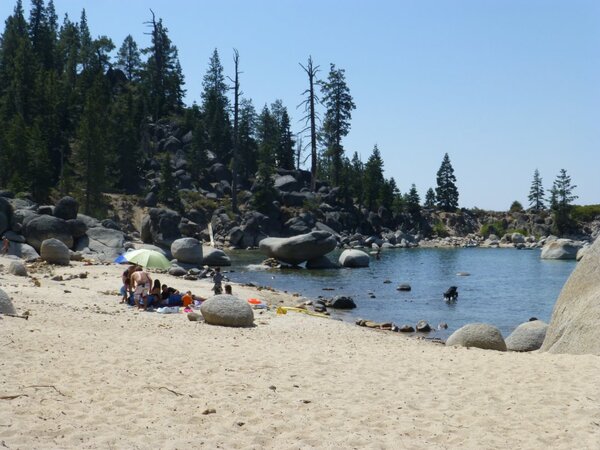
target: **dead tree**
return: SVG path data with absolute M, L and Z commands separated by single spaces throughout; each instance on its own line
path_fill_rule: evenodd
M 239 52 L 235 48 L 233 57 L 235 74 L 233 79 L 229 78 L 233 83 L 234 97 L 234 115 L 233 134 L 232 165 L 231 163 L 232 171 L 232 206 L 233 212 L 238 213 L 237 194 L 238 157 L 239 151 L 239 99 L 242 93 L 240 91 L 239 76 L 241 72 L 239 70 Z
M 317 166 L 318 162 L 317 155 L 317 140 L 316 125 L 317 115 L 315 109 L 315 103 L 320 101 L 316 95 L 314 87 L 316 83 L 316 76 L 319 70 L 319 66 L 313 66 L 312 56 L 309 56 L 307 66 L 305 66 L 299 63 L 308 76 L 309 82 L 309 88 L 301 94 L 308 97 L 298 106 L 304 106 L 306 114 L 301 120 L 305 121 L 306 127 L 300 132 L 303 133 L 310 130 L 311 164 L 311 190 L 315 192 L 316 186 Z

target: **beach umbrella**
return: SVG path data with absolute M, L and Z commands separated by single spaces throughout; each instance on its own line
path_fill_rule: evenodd
M 115 258 L 113 262 L 116 263 L 121 264 L 129 262 L 125 257 L 126 256 L 122 254 Z
M 162 254 L 154 250 L 144 249 L 139 249 L 128 252 L 123 255 L 126 260 L 131 263 L 137 264 L 145 268 L 163 269 L 167 269 L 171 267 L 170 261 Z

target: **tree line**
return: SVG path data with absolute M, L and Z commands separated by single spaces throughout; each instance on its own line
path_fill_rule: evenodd
M 184 105 L 185 83 L 177 48 L 169 38 L 168 29 L 153 11 L 145 25 L 151 42 L 148 47 L 141 49 L 130 34 L 117 49 L 110 37 L 103 35 L 93 38 L 84 9 L 77 22 L 65 15 L 60 25 L 53 1 L 32 0 L 29 17 L 25 18 L 22 1 L 18 0 L 0 38 L 0 146 L 0 185 L 17 192 L 29 192 L 36 201 L 43 202 L 53 193 L 75 195 L 81 202 L 86 213 L 101 213 L 104 191 L 139 193 L 140 179 L 148 151 L 153 152 L 152 143 L 146 142 L 150 125 L 165 119 L 178 121 L 193 132 L 193 140 L 186 153 L 192 178 L 197 181 L 208 168 L 210 154 L 233 171 L 233 206 L 235 210 L 238 181 L 252 179 L 258 184 L 254 206 L 266 208 L 273 195 L 271 179 L 276 169 L 299 169 L 310 157 L 311 185 L 315 190 L 317 179 L 339 188 L 341 198 L 373 211 L 383 206 L 400 211 L 414 209 L 420 200 L 415 186 L 402 196 L 393 178 L 385 178 L 380 150 L 376 145 L 364 163 L 357 152 L 347 158 L 343 140 L 350 132 L 352 112 L 356 107 L 347 84 L 344 70 L 331 63 L 325 79 L 318 79 L 319 69 L 310 58 L 302 68 L 309 77 L 304 104 L 306 129 L 293 134 L 289 111 L 279 99 L 257 110 L 250 99 L 242 96 L 238 52 L 234 51 L 235 74 L 227 78 L 216 48 L 210 57 L 203 81 L 200 104 Z M 458 206 L 458 192 L 449 158 L 446 154 L 437 178 L 438 188 L 428 190 L 425 204 L 451 210 Z M 161 175 L 164 186 L 160 192 L 160 199 L 167 202 L 175 196 L 170 181 L 172 169 L 170 158 L 163 153 Z M 324 109 L 322 119 L 318 109 Z

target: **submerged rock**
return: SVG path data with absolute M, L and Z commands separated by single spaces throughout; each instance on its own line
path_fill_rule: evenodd
M 321 231 L 313 231 L 309 233 L 288 238 L 279 238 L 271 237 L 261 240 L 259 246 L 260 250 L 268 256 L 290 264 L 296 265 L 306 261 L 315 259 L 332 251 L 336 246 L 337 242 L 335 238 L 329 233 Z

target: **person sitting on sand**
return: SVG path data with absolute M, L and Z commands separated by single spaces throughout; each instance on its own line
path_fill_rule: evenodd
M 160 280 L 156 279 L 153 284 L 152 288 L 149 293 L 144 304 L 144 309 L 152 308 L 153 306 L 159 304 L 161 299 L 161 285 Z
M 161 300 L 165 301 L 166 300 L 173 294 L 178 294 L 179 292 L 178 290 L 172 287 L 170 287 L 165 284 L 162 285 L 161 294 Z
M 141 307 L 142 303 L 140 303 L 140 300 L 144 301 L 147 296 L 152 285 L 152 280 L 148 274 L 139 266 L 137 266 L 132 275 L 130 284 L 134 290 L 134 302 L 137 307 Z
M 135 265 L 130 265 L 122 274 L 122 279 L 123 285 L 121 289 L 121 293 L 122 297 L 120 303 L 126 303 L 129 299 L 132 293 L 132 288 L 130 283 L 130 279 L 136 267 Z

